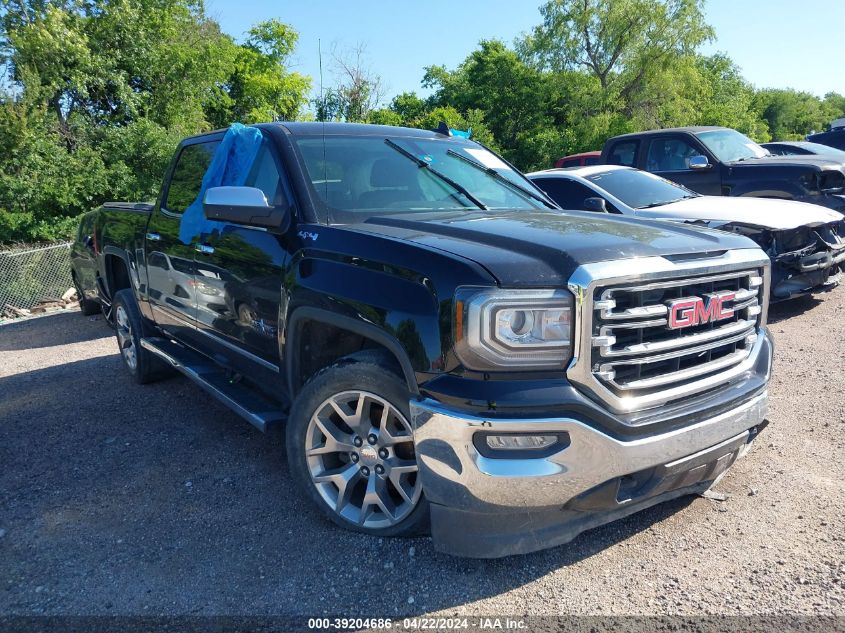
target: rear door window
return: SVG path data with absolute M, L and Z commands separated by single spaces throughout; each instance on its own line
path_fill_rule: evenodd
M 608 159 L 608 164 L 636 167 L 637 154 L 639 147 L 639 140 L 631 140 L 629 141 L 622 141 L 615 144 L 612 148 L 609 154 Z

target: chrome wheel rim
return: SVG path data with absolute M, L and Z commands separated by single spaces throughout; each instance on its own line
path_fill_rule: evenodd
M 421 486 L 410 424 L 402 413 L 385 399 L 369 392 L 345 391 L 326 399 L 316 410 L 309 421 L 305 441 L 306 458 L 313 485 L 330 509 L 345 520 L 360 527 L 378 529 L 390 527 L 404 520 L 418 504 L 421 494 Z
M 132 328 L 125 307 L 119 304 L 115 311 L 116 329 L 119 347 L 123 358 L 130 369 L 135 370 L 137 366 L 137 353 L 132 333 Z

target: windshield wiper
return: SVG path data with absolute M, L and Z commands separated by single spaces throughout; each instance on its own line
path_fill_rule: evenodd
M 519 192 L 522 194 L 540 202 L 550 208 L 557 208 L 555 204 L 550 204 L 550 201 L 542 196 L 514 182 L 501 174 L 493 168 L 489 168 L 479 163 L 452 150 L 448 150 L 446 154 L 461 160 L 501 182 L 510 188 Z
M 419 158 L 409 151 L 389 139 L 385 139 L 385 143 L 390 147 L 414 162 L 421 168 L 423 168 L 452 187 L 459 193 L 466 197 L 470 202 L 482 210 L 487 210 L 487 206 L 474 196 L 462 185 L 458 183 L 448 176 L 432 167 L 425 161 Z
M 660 201 L 648 204 L 637 208 L 638 210 L 647 209 L 670 204 L 683 200 L 693 198 L 699 197 L 699 194 L 688 194 L 672 200 L 664 201 Z

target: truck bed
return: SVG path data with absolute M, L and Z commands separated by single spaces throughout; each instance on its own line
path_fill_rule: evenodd
M 106 292 L 104 281 L 111 275 L 109 252 L 133 254 L 143 249 L 143 242 L 147 224 L 154 207 L 154 203 L 111 201 L 84 215 L 71 249 L 71 263 L 73 279 L 77 289 L 87 299 L 100 302 L 108 317 L 112 297 Z M 125 288 L 128 284 L 128 280 L 120 279 L 121 283 Z

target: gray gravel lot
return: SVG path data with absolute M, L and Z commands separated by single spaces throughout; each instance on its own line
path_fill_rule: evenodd
M 845 371 L 845 289 L 773 309 L 771 326 L 777 345 L 770 425 L 751 452 L 716 487 L 729 496 L 725 502 L 696 498 L 664 505 L 588 533 L 568 545 L 537 554 L 494 561 L 461 560 L 435 553 L 428 539 L 378 540 L 341 531 L 322 519 L 292 491 L 279 434 L 264 436 L 181 377 L 145 387 L 134 385 L 122 368 L 113 337 L 103 322 L 65 313 L 0 327 L 0 614 L 262 614 L 380 616 L 432 613 L 477 615 L 506 614 L 845 614 Z

